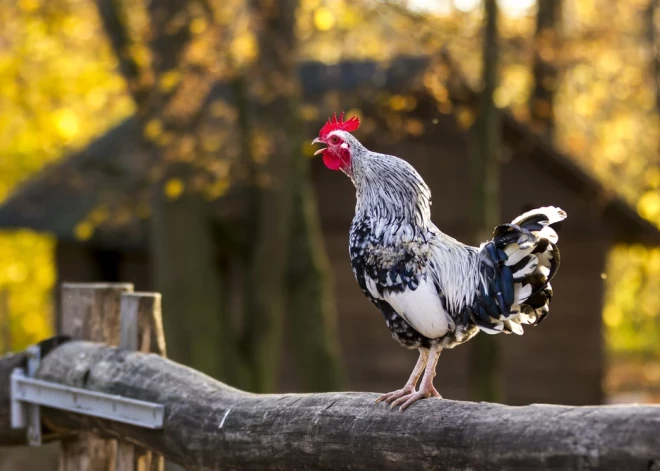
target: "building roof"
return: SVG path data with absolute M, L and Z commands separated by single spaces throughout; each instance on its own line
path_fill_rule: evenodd
M 18 188 L 0 207 L 0 228 L 25 228 L 52 233 L 62 240 L 75 240 L 75 226 L 88 215 L 104 197 L 144 190 L 144 176 L 147 171 L 144 154 L 140 147 L 140 126 L 136 119 L 129 117 L 80 151 L 47 167 Z M 660 245 L 660 230 L 643 218 L 618 195 L 605 189 L 602 184 L 555 147 L 505 111 L 503 118 L 503 138 L 525 148 L 530 159 L 575 192 L 600 204 L 604 215 L 615 228 L 615 240 L 628 243 L 637 242 L 649 245 Z M 304 100 L 309 103 L 319 103 L 321 97 L 334 93 L 344 94 L 362 91 L 358 104 L 371 100 L 376 92 L 405 93 L 411 90 L 423 91 L 422 76 L 431 59 L 424 57 L 400 57 L 386 64 L 373 61 L 348 61 L 333 65 L 311 62 L 301 64 L 299 68 Z M 90 240 L 92 244 L 126 248 L 143 246 L 147 230 L 145 221 L 134 218 L 122 225 L 121 230 L 101 231 Z M 231 92 L 226 84 L 217 84 L 209 94 L 208 100 L 221 98 L 231 103 Z M 463 89 L 471 90 L 466 84 Z

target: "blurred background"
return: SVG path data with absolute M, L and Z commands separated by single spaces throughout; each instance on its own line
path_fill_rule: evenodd
M 281 0 L 21 0 L 0 2 L 0 321 L 0 352 L 19 350 L 57 331 L 60 281 L 125 281 L 163 294 L 164 321 L 169 357 L 249 391 L 391 390 L 402 386 L 417 356 L 393 343 L 380 313 L 361 295 L 348 260 L 348 231 L 354 210 L 354 191 L 348 178 L 324 168 L 310 143 L 328 116 L 341 111 L 360 116 L 363 123 L 356 135 L 368 148 L 406 158 L 419 170 L 434 191 L 433 222 L 455 238 L 474 243 L 489 229 L 537 205 L 560 205 L 570 216 L 559 228 L 562 267 L 556 279 L 552 312 L 542 325 L 520 336 L 487 337 L 442 354 L 435 385 L 446 398 L 496 399 L 509 404 L 551 403 L 659 402 L 660 396 L 660 21 L 659 0 Z M 482 189 L 496 188 L 495 199 Z
M 381 315 L 360 293 L 347 259 L 348 231 L 354 208 L 354 191 L 348 178 L 325 169 L 309 144 L 330 114 L 342 111 L 360 116 L 363 123 L 356 135 L 370 149 L 401 156 L 415 165 L 434 191 L 433 220 L 445 233 L 474 244 L 491 228 L 537 205 L 560 205 L 570 216 L 559 228 L 562 266 L 556 279 L 552 313 L 541 326 L 518 336 L 484 336 L 441 356 L 436 384 L 446 398 L 498 400 L 510 404 L 541 402 L 572 404 L 660 401 L 660 17 L 658 0 L 281 0 L 20 0 L 0 2 L 0 331 L 0 352 L 19 350 L 56 332 L 59 321 L 58 284 L 63 281 L 125 281 L 162 294 L 169 357 L 249 391 L 393 390 L 404 382 L 417 356 L 393 343 Z M 38 455 L 12 450 L 8 459 L 20 470 Z M 55 465 L 47 452 L 35 469 Z

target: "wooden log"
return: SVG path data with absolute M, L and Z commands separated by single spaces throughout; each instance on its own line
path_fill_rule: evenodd
M 120 339 L 119 310 L 121 294 L 133 291 L 133 285 L 126 283 L 63 283 L 61 293 L 61 332 L 74 338 L 106 343 L 110 345 L 119 345 Z M 115 440 L 104 440 L 88 433 L 81 433 L 78 437 L 62 440 L 59 467 L 59 471 L 114 471 L 116 462 L 116 450 L 117 444 Z
M 71 430 L 92 430 L 107 437 L 118 437 L 161 453 L 168 459 L 187 468 L 271 470 L 293 469 L 352 470 L 470 469 L 601 470 L 648 470 L 660 467 L 660 406 L 608 406 L 578 407 L 539 405 L 516 407 L 493 404 L 432 399 L 421 401 L 403 413 L 375 403 L 376 393 L 356 393 L 258 395 L 245 393 L 227 386 L 193 370 L 158 356 L 123 350 L 88 342 L 68 342 L 45 356 L 37 375 L 40 379 L 165 404 L 165 425 L 163 430 L 150 430 L 105 420 L 44 408 L 42 413 L 59 428 Z M 0 396 L 0 408 L 8 404 L 8 399 Z

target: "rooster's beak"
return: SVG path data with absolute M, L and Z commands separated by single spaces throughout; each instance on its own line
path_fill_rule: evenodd
M 322 142 L 319 138 L 315 138 L 312 142 L 312 146 L 313 144 L 317 144 L 319 143 L 323 144 L 323 140 Z M 318 150 L 314 153 L 314 155 L 318 155 L 318 154 L 323 152 L 327 148 L 323 148 Z

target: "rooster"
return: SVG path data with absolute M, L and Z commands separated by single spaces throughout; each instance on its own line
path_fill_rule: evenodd
M 333 114 L 312 144 L 323 143 L 325 147 L 314 152 L 322 155 L 324 164 L 331 170 L 340 170 L 352 180 L 356 189 L 357 204 L 350 230 L 349 251 L 352 268 L 360 288 L 370 301 L 379 308 L 394 339 L 406 348 L 419 350 L 419 358 L 404 388 L 380 396 L 376 402 L 383 401 L 403 410 L 423 398 L 441 397 L 433 384 L 437 362 L 443 349 L 452 348 L 469 340 L 480 331 L 490 334 L 507 333 L 523 334 L 523 324 L 537 325 L 546 317 L 553 294 L 550 283 L 559 266 L 558 236 L 550 226 L 566 218 L 566 212 L 556 207 L 543 207 L 526 212 L 509 223 L 496 227 L 492 239 L 476 247 L 466 245 L 441 232 L 431 221 L 431 192 L 417 171 L 401 158 L 369 151 L 351 133 L 361 125 L 357 116 L 344 121 L 344 113 L 338 118 Z

